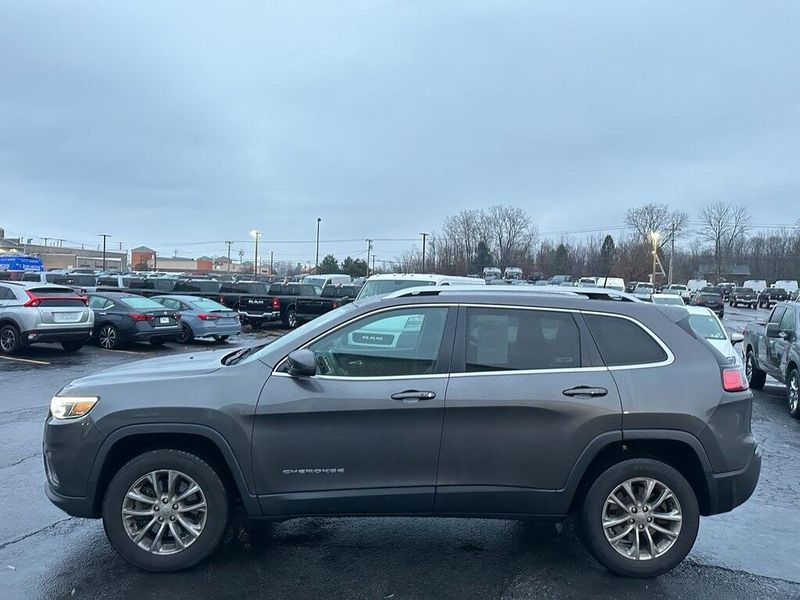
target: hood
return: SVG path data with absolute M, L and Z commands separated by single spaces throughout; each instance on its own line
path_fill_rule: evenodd
M 207 351 L 167 356 L 137 361 L 110 368 L 91 375 L 74 380 L 63 389 L 62 393 L 74 388 L 94 387 L 134 381 L 141 382 L 146 380 L 173 379 L 202 375 L 214 372 L 222 367 L 221 361 L 223 357 L 237 350 L 228 348 L 223 350 Z

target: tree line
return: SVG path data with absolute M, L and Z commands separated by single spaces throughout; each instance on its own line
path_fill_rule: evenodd
M 685 211 L 673 210 L 664 203 L 650 203 L 628 209 L 625 214 L 624 227 L 616 237 L 609 234 L 575 238 L 564 236 L 557 240 L 540 239 L 534 220 L 526 211 L 513 206 L 499 205 L 482 210 L 464 210 L 446 218 L 440 229 L 429 236 L 426 252 L 424 271 L 445 274 L 480 274 L 485 267 L 521 267 L 527 278 L 533 275 L 547 278 L 556 275 L 621 277 L 627 280 L 646 280 L 653 270 L 653 251 L 654 247 L 665 272 L 657 281 L 666 281 L 671 265 L 673 282 L 684 282 L 700 273 L 720 281 L 743 265 L 749 267 L 751 277 L 774 281 L 778 279 L 800 279 L 800 223 L 772 229 L 755 228 L 747 207 L 715 202 L 704 207 L 692 220 Z M 399 272 L 421 272 L 423 268 L 420 248 L 413 248 L 396 258 L 394 269 Z M 729 275 L 727 279 L 741 279 L 745 277 Z

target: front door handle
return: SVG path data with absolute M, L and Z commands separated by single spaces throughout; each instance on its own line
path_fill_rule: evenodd
M 601 397 L 607 395 L 608 391 L 606 388 L 599 387 L 577 386 L 562 391 L 562 395 L 573 397 Z
M 431 391 L 406 390 L 391 395 L 391 399 L 411 403 L 423 400 L 433 400 L 436 396 L 435 392 Z

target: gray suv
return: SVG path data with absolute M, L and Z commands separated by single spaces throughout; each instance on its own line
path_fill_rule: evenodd
M 88 298 L 78 295 L 72 288 L 38 283 L 2 281 L 0 285 L 0 354 L 15 354 L 24 346 L 38 343 L 59 342 L 66 351 L 75 351 L 81 348 L 90 338 L 94 324 L 94 312 L 87 306 Z
M 108 538 L 121 555 L 136 566 L 157 572 L 186 568 L 207 557 L 221 540 L 232 505 L 240 505 L 249 517 L 278 520 L 307 515 L 393 515 L 562 519 L 574 515 L 587 547 L 602 565 L 619 574 L 644 578 L 667 572 L 685 557 L 695 541 L 700 516 L 729 511 L 749 498 L 759 478 L 761 455 L 750 429 L 752 398 L 742 368 L 731 364 L 691 329 L 686 308 L 548 294 L 492 293 L 430 287 L 345 305 L 265 345 L 235 350 L 211 351 L 136 362 L 73 381 L 53 397 L 43 442 L 48 497 L 71 516 L 102 518 Z

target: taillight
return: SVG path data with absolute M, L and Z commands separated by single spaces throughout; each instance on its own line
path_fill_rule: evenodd
M 212 314 L 205 313 L 201 313 L 196 316 L 201 320 L 206 321 L 215 320 L 219 318 L 219 316 Z
M 224 303 L 224 295 L 220 295 L 218 301 L 220 304 Z
M 178 312 L 174 314 L 173 317 L 176 321 L 181 320 L 182 316 L 181 313 Z
M 272 309 L 275 310 L 280 310 L 280 302 L 279 298 L 275 297 L 272 300 Z
M 30 299 L 24 303 L 23 307 L 38 307 L 41 303 L 41 299 L 30 292 L 26 290 L 26 293 Z
M 151 321 L 155 319 L 154 315 L 149 314 L 135 313 L 130 313 L 127 315 L 135 321 Z
M 723 389 L 728 392 L 737 392 L 747 390 L 749 386 L 743 368 L 727 368 L 722 371 L 722 379 Z
M 339 307 L 339 303 L 337 302 L 333 302 L 332 304 L 332 308 L 335 309 Z

